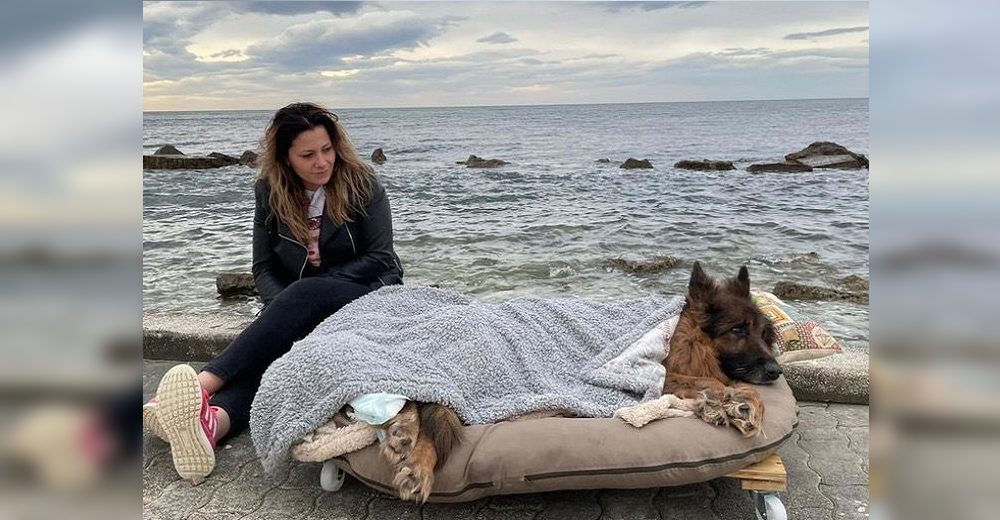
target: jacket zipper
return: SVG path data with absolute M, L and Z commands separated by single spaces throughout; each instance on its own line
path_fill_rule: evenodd
M 352 248 L 352 252 L 356 255 L 357 255 L 355 244 L 352 233 L 351 233 L 349 228 L 345 222 L 344 226 L 348 233 L 350 241 L 351 241 Z
M 301 267 L 298 275 L 298 279 L 302 279 L 302 275 L 307 262 L 308 262 L 308 248 L 304 245 L 296 240 L 295 240 L 284 235 L 285 234 L 278 233 L 280 237 L 298 245 L 305 249 L 306 254 Z

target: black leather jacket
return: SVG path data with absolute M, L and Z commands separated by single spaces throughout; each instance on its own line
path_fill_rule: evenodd
M 307 247 L 295 238 L 286 224 L 279 219 L 269 206 L 270 185 L 265 181 L 259 179 L 254 186 L 256 203 L 253 232 L 253 259 L 252 270 L 260 297 L 266 306 L 281 291 L 296 280 L 310 276 L 330 276 L 376 288 L 386 285 L 402 283 L 403 270 L 394 249 L 390 205 L 384 187 L 377 181 L 365 215 L 354 215 L 353 221 L 339 226 L 334 224 L 325 213 L 322 219 L 319 241 L 321 265 L 317 268 L 307 262 Z

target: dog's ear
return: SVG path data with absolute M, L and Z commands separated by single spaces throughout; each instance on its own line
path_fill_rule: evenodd
M 689 282 L 688 295 L 694 301 L 703 301 L 707 300 L 715 286 L 713 279 L 708 276 L 701 267 L 700 262 L 696 261 L 693 266 L 691 277 Z
M 732 280 L 729 285 L 730 291 L 737 296 L 742 297 L 749 297 L 750 293 L 750 286 L 749 273 L 746 266 L 742 266 L 739 271 L 736 279 Z
M 729 281 L 729 291 L 741 298 L 750 298 L 750 271 L 747 270 L 747 266 L 740 267 L 740 273 L 736 275 L 736 279 Z

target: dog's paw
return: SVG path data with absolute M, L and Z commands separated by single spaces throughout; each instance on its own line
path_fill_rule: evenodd
M 408 402 L 400 412 L 383 427 L 386 434 L 380 446 L 381 453 L 392 465 L 397 466 L 409 457 L 417 441 L 420 431 L 419 415 L 414 403 Z
M 433 444 L 427 436 L 421 435 L 411 451 L 409 456 L 399 464 L 393 482 L 401 499 L 422 502 L 426 502 L 432 491 L 434 479 L 434 468 L 437 462 L 437 456 Z
M 722 406 L 729 423 L 738 430 L 746 437 L 756 436 L 762 432 L 764 405 L 757 392 L 750 387 L 731 387 L 726 389 L 726 395 Z
M 426 501 L 430 494 L 433 484 L 433 472 L 419 466 L 404 463 L 399 469 L 394 477 L 393 484 L 396 488 L 400 498 L 403 500 L 413 500 L 422 503 Z
M 728 426 L 729 422 L 729 418 L 724 407 L 724 395 L 719 395 L 715 392 L 711 391 L 702 391 L 694 401 L 695 414 L 707 423 L 717 426 Z

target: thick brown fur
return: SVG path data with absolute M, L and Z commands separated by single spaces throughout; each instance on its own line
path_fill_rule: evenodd
M 776 336 L 773 326 L 751 300 L 749 274 L 744 266 L 735 278 L 718 282 L 707 276 L 696 261 L 692 272 L 687 299 L 670 342 L 670 351 L 664 363 L 667 373 L 663 393 L 672 393 L 682 398 L 696 400 L 695 413 L 709 424 L 736 427 L 745 437 L 760 434 L 763 422 L 764 404 L 756 390 L 748 383 L 768 384 L 782 374 L 770 347 Z

